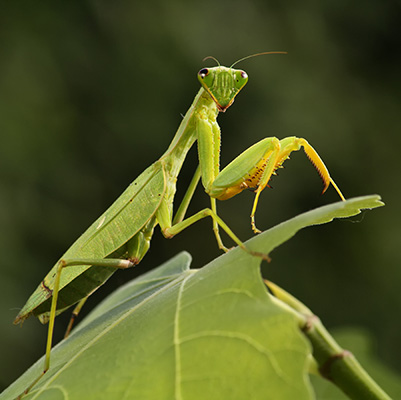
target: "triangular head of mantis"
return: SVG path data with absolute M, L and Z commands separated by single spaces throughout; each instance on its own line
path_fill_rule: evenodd
M 219 110 L 220 111 L 225 112 L 228 107 L 233 103 L 235 97 L 248 81 L 248 76 L 246 72 L 242 70 L 239 70 L 222 66 L 201 69 L 198 73 L 198 78 L 203 88 L 208 92 L 215 102 Z

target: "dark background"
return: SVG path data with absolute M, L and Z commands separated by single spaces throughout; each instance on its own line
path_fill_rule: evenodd
M 218 118 L 222 129 L 222 166 L 256 141 L 269 136 L 285 137 L 295 135 L 306 138 L 318 151 L 346 197 L 378 193 L 388 205 L 353 219 L 305 230 L 272 254 L 273 261 L 263 272 L 310 306 L 329 328 L 352 325 L 364 328 L 375 337 L 379 359 L 397 371 L 401 368 L 400 269 L 400 101 L 400 3 L 380 0 L 350 2 L 342 0 L 316 2 L 212 1 L 155 0 L 151 2 L 117 1 L 23 2 L 0 2 L 0 321 L 1 387 L 6 387 L 44 352 L 46 329 L 35 319 L 26 321 L 22 329 L 11 324 L 15 316 L 49 269 L 70 244 L 119 196 L 128 184 L 166 149 L 199 87 L 195 74 L 201 67 L 214 65 L 213 61 L 201 62 L 205 56 L 214 55 L 224 66 L 252 53 L 275 50 L 288 51 L 286 56 L 271 55 L 248 60 L 237 66 L 248 71 L 250 81 L 228 112 Z M 264 230 L 309 209 L 339 200 L 333 188 L 320 197 L 321 182 L 302 152 L 294 154 L 269 189 L 262 194 L 257 213 L 257 225 Z M 193 267 L 200 267 L 220 254 L 208 221 L 201 221 L 172 240 L 165 240 L 157 229 L 147 256 L 135 270 L 118 273 L 88 301 L 87 311 L 116 286 L 186 249 L 194 256 Z M 243 241 L 252 236 L 248 219 L 254 195 L 250 191 L 219 205 L 220 215 Z M 180 175 L 177 196 L 181 196 L 196 167 L 196 151 L 191 151 Z M 207 197 L 199 187 L 191 207 L 191 213 L 209 205 Z M 58 318 L 57 335 L 59 339 L 68 321 L 69 315 Z

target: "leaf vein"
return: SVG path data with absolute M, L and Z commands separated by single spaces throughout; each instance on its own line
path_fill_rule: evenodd
M 275 373 L 287 384 L 292 384 L 288 378 L 283 371 L 277 362 L 272 352 L 257 341 L 248 335 L 239 332 L 235 332 L 218 330 L 214 330 L 206 331 L 207 330 L 200 332 L 181 338 L 179 345 L 180 345 L 186 342 L 206 337 L 214 336 L 217 337 L 222 337 L 240 340 L 245 342 L 267 358 L 271 365 Z

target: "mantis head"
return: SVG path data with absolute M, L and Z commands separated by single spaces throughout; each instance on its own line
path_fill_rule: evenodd
M 218 61 L 213 56 L 206 57 L 203 61 L 210 58 L 216 61 L 218 65 L 217 67 L 207 68 L 201 69 L 198 73 L 198 78 L 202 86 L 209 94 L 215 102 L 219 111 L 225 112 L 228 107 L 233 103 L 235 97 L 248 81 L 248 76 L 246 72 L 242 70 L 237 70 L 233 68 L 234 65 L 246 59 L 262 55 L 273 54 L 288 54 L 285 52 L 275 51 L 273 52 L 264 52 L 250 55 L 242 58 L 235 62 L 228 68 L 220 65 Z
M 242 70 L 238 70 L 221 66 L 201 69 L 198 74 L 198 78 L 202 86 L 210 95 L 215 102 L 219 111 L 225 112 L 228 107 L 233 103 L 235 97 L 248 81 L 248 76 L 246 72 Z

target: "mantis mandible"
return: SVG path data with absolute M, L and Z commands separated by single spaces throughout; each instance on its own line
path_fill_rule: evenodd
M 290 137 L 280 140 L 274 137 L 263 139 L 246 150 L 220 172 L 220 129 L 217 122 L 218 112 L 225 112 L 248 81 L 248 77 L 245 71 L 232 68 L 235 64 L 254 55 L 239 60 L 229 68 L 222 66 L 201 69 L 197 74 L 201 87 L 180 125 L 166 152 L 133 181 L 118 199 L 78 239 L 57 262 L 40 284 L 13 322 L 20 323 L 33 314 L 44 323 L 49 322 L 45 362 L 43 372 L 26 390 L 21 396 L 29 392 L 50 367 L 50 356 L 55 316 L 78 302 L 76 310 L 80 309 L 88 296 L 99 287 L 118 269 L 125 269 L 137 265 L 147 253 L 155 227 L 159 225 L 162 233 L 167 239 L 172 237 L 197 221 L 206 217 L 212 217 L 214 232 L 219 248 L 228 252 L 220 237 L 219 228 L 223 229 L 235 243 L 250 253 L 267 259 L 265 255 L 249 251 L 217 214 L 216 200 L 226 200 L 246 189 L 254 189 L 256 194 L 251 213 L 251 225 L 255 233 L 260 232 L 255 225 L 255 214 L 260 194 L 265 188 L 272 176 L 293 151 L 297 151 L 302 147 L 323 180 L 324 185 L 323 194 L 331 183 L 342 199 L 344 198 L 318 154 L 304 138 Z M 176 181 L 188 151 L 197 140 L 199 165 L 177 212 L 173 217 L 173 204 L 176 188 Z M 212 205 L 187 218 L 185 213 L 200 179 Z M 267 52 L 257 54 L 285 53 L 281 52 Z

